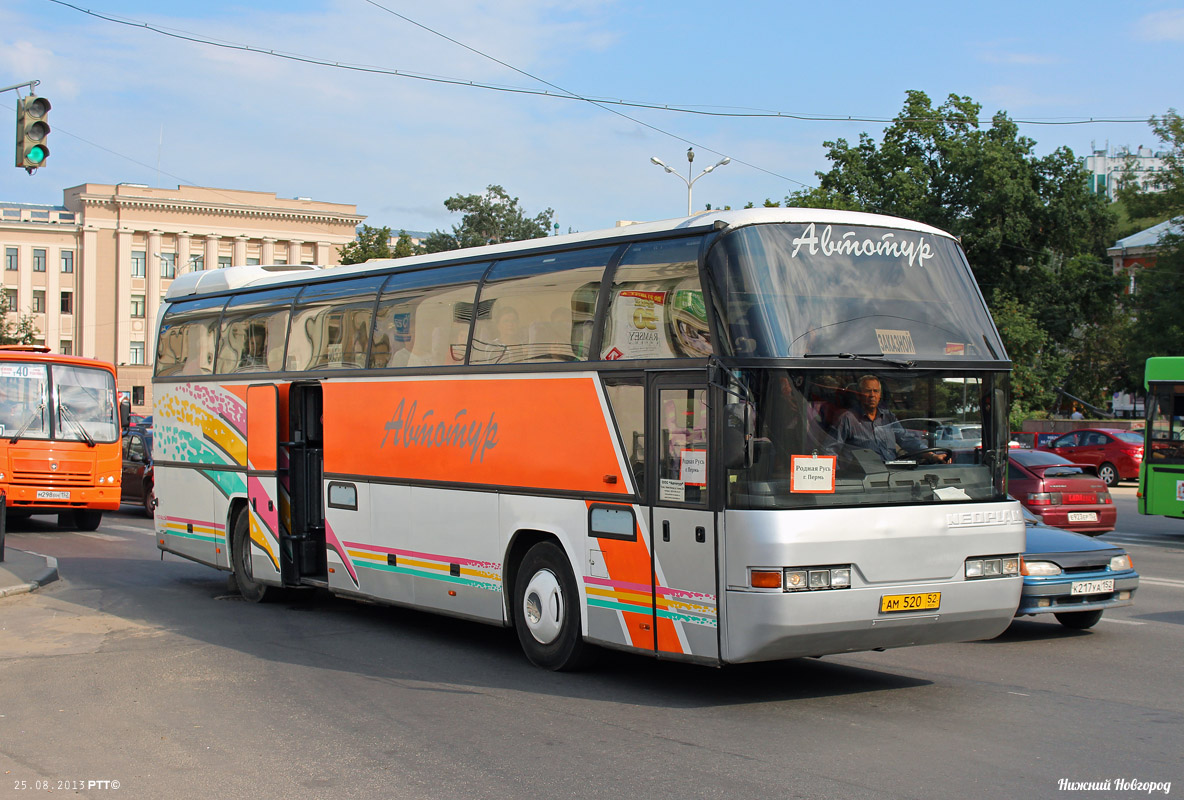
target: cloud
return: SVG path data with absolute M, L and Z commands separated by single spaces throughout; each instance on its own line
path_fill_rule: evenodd
M 1184 42 L 1184 9 L 1172 9 L 1148 14 L 1136 21 L 1133 26 L 1133 34 L 1136 39 L 1147 41 L 1157 41 Z

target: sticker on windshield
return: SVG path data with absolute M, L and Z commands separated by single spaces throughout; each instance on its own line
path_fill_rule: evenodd
M 1177 481 L 1176 486 L 1176 497 L 1177 501 L 1184 502 L 1184 481 Z
M 966 347 L 965 343 L 957 343 L 947 342 L 945 345 L 945 355 L 965 355 Z
M 680 481 L 687 485 L 706 486 L 707 462 L 707 454 L 705 450 L 693 450 L 689 449 L 681 451 L 680 466 Z
M 909 331 L 905 330 L 875 329 L 882 355 L 915 355 L 916 351 Z
M 660 479 L 659 499 L 663 501 L 672 502 L 685 502 L 685 484 L 681 481 L 670 479 Z
M 836 456 L 820 456 L 816 455 L 804 456 L 793 455 L 791 459 L 792 471 L 791 492 L 798 493 L 835 493 Z

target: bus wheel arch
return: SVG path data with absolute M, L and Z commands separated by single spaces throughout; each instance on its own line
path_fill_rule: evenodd
M 276 594 L 270 587 L 255 580 L 252 574 L 249 526 L 250 514 L 246 501 L 232 503 L 230 517 L 231 523 L 227 530 L 231 530 L 230 543 L 230 563 L 232 575 L 240 593 L 244 598 L 252 602 L 265 602 Z
M 555 535 L 538 531 L 519 531 L 514 536 L 507 554 L 504 588 L 509 590 L 508 613 L 525 655 L 535 666 L 558 671 L 578 669 L 586 660 L 587 648 L 582 636 L 583 624 L 582 604 L 576 579 L 567 554 Z

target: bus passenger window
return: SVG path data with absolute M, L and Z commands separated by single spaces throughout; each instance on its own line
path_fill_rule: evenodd
M 699 237 L 670 241 L 635 243 L 626 252 L 614 275 L 609 308 L 604 325 L 601 358 L 608 360 L 662 358 L 704 358 L 713 352 L 707 325 L 706 304 L 698 273 Z

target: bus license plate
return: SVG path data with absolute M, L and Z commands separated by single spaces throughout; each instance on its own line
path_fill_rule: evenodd
M 1068 522 L 1097 522 L 1097 512 L 1068 512 Z
M 39 500 L 59 500 L 70 501 L 70 491 L 65 491 L 38 490 L 35 497 Z
M 1086 595 L 1110 593 L 1114 592 L 1114 579 L 1104 579 L 1102 580 L 1080 581 L 1073 582 L 1071 586 L 1071 595 Z
M 938 609 L 940 602 L 940 592 L 931 592 L 927 593 L 882 596 L 881 600 L 880 613 L 886 613 Z

